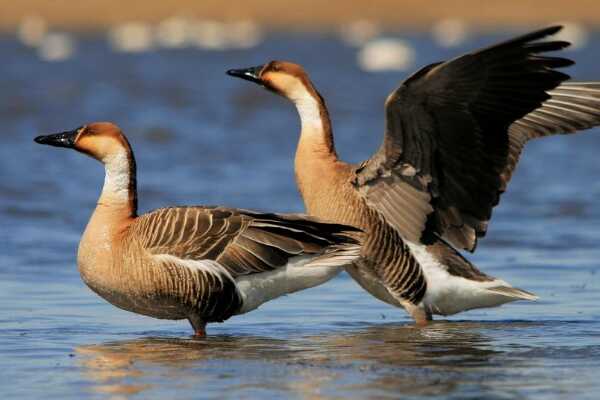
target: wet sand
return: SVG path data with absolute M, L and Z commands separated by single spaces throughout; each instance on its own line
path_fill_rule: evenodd
M 358 19 L 367 19 L 379 22 L 388 28 L 403 29 L 427 28 L 433 22 L 448 18 L 460 18 L 469 24 L 481 27 L 540 25 L 565 20 L 582 22 L 593 26 L 600 24 L 600 3 L 594 0 L 583 0 L 567 2 L 560 0 L 528 0 L 491 1 L 471 0 L 448 1 L 394 0 L 355 1 L 335 0 L 297 0 L 292 7 L 289 2 L 278 0 L 225 1 L 219 0 L 180 0 L 176 2 L 154 1 L 91 0 L 83 1 L 61 0 L 27 0 L 16 2 L 2 0 L 0 16 L 0 29 L 12 30 L 24 16 L 39 15 L 46 19 L 51 26 L 83 31 L 98 30 L 120 22 L 134 20 L 150 22 L 156 22 L 173 15 L 179 15 L 224 20 L 251 19 L 270 27 L 298 30 L 326 30 Z

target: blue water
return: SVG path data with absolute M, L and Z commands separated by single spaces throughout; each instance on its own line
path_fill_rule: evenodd
M 356 50 L 333 35 L 272 33 L 255 49 L 216 52 L 187 49 L 128 54 L 113 53 L 102 36 L 80 36 L 76 56 L 64 62 L 46 63 L 10 36 L 0 36 L 0 349 L 0 397 L 25 399 L 288 398 L 375 398 L 596 399 L 600 397 L 600 212 L 600 130 L 530 143 L 515 176 L 494 215 L 488 237 L 480 242 L 477 253 L 469 256 L 482 270 L 539 295 L 540 301 L 515 303 L 500 308 L 468 312 L 416 329 L 404 312 L 370 298 L 345 273 L 325 285 L 271 302 L 252 313 L 210 326 L 207 340 L 191 340 L 188 323 L 155 320 L 116 309 L 95 295 L 81 282 L 75 264 L 77 244 L 100 190 L 104 173 L 100 164 L 78 153 L 39 146 L 31 140 L 35 135 L 71 129 L 89 121 L 110 120 L 120 124 L 132 143 L 138 162 L 141 211 L 167 205 L 216 204 L 284 212 L 303 210 L 293 179 L 292 161 L 299 125 L 294 109 L 286 101 L 247 83 L 224 76 L 225 69 L 256 65 L 274 58 L 303 62 L 330 107 L 339 153 L 348 161 L 364 160 L 377 148 L 383 129 L 383 101 L 406 73 L 364 73 L 356 66 Z M 498 35 L 482 36 L 452 50 L 439 48 L 424 34 L 407 34 L 408 41 L 417 49 L 416 66 L 448 57 L 496 39 Z M 595 35 L 586 48 L 568 53 L 579 63 L 569 71 L 579 80 L 600 79 L 595 55 L 600 53 L 600 36 Z

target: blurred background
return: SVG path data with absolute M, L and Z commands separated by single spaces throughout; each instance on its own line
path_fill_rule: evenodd
M 84 0 L 80 1 L 62 0 L 24 0 L 17 2 L 3 0 L 0 23 L 4 28 L 13 29 L 25 16 L 40 15 L 53 26 L 84 31 L 104 29 L 115 24 L 136 20 L 147 23 L 159 23 L 169 16 L 179 16 L 222 21 L 245 19 L 253 20 L 262 25 L 288 30 L 331 30 L 341 25 L 364 19 L 371 20 L 389 28 L 413 28 L 424 30 L 443 19 L 457 18 L 472 26 L 483 27 L 542 24 L 565 19 L 591 24 L 597 23 L 600 19 L 597 2 L 592 0 L 578 0 L 567 3 L 560 0 L 508 0 L 500 2 L 469 0 L 432 1 L 428 2 L 413 0 L 373 0 L 368 2 L 357 0 L 331 0 L 326 2 L 314 0 L 298 0 L 292 3 L 274 0 L 223 1 L 213 0 L 196 1 L 192 0 L 179 0 L 173 3 L 156 0 L 133 0 L 125 2 L 114 0 Z
M 354 163 L 368 158 L 381 142 L 384 98 L 405 78 L 418 68 L 552 23 L 565 25 L 558 37 L 574 44 L 562 54 L 578 63 L 566 71 L 578 80 L 600 80 L 600 3 L 596 1 L 444 1 L 382 0 L 360 1 L 192 1 L 0 0 L 0 383 L 0 398 L 159 398 L 246 398 L 423 398 L 598 398 L 600 362 L 600 229 L 599 129 L 568 137 L 554 137 L 530 143 L 476 253 L 467 257 L 484 271 L 539 295 L 541 301 L 463 313 L 425 329 L 414 329 L 404 311 L 386 305 L 363 293 L 345 273 L 320 287 L 274 301 L 249 314 L 210 326 L 207 342 L 190 340 L 187 322 L 158 321 L 121 311 L 104 302 L 81 283 L 75 260 L 78 242 L 101 189 L 104 170 L 97 162 L 75 152 L 40 146 L 31 141 L 36 135 L 72 129 L 90 121 L 109 120 L 120 125 L 129 138 L 137 158 L 140 212 L 171 205 L 216 204 L 283 212 L 302 212 L 303 206 L 295 187 L 292 161 L 300 125 L 293 105 L 255 85 L 225 76 L 226 69 L 258 65 L 277 58 L 302 63 L 329 106 L 339 155 Z

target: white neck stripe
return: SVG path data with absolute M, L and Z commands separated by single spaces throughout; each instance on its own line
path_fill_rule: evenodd
M 124 149 L 114 154 L 107 156 L 103 161 L 105 165 L 105 179 L 101 197 L 107 196 L 120 201 L 128 201 L 129 197 L 130 169 L 128 154 Z
M 302 128 L 303 132 L 306 129 L 314 130 L 314 128 L 321 130 L 323 129 L 323 123 L 319 104 L 316 99 L 307 92 L 303 96 L 294 101 L 301 120 Z

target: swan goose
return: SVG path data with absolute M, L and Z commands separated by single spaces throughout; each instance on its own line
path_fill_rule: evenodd
M 383 142 L 377 152 L 365 162 L 355 165 L 340 161 L 335 149 L 329 115 L 324 101 L 301 66 L 289 62 L 273 61 L 261 66 L 226 71 L 229 75 L 253 82 L 290 100 L 295 105 L 301 121 L 301 131 L 295 158 L 296 180 L 308 213 L 328 220 L 359 227 L 367 233 L 360 261 L 346 269 L 363 288 L 382 301 L 405 308 L 418 324 L 426 324 L 433 314 L 448 315 L 471 309 L 496 306 L 519 299 L 534 300 L 536 295 L 513 287 L 503 280 L 484 274 L 459 253 L 460 249 L 474 251 L 479 237 L 485 236 L 493 208 L 506 188 L 526 141 L 544 136 L 570 133 L 600 124 L 600 82 L 565 82 L 570 76 L 556 70 L 573 64 L 571 60 L 541 54 L 568 47 L 567 41 L 539 41 L 562 28 L 555 26 L 527 34 L 447 61 L 428 65 L 411 76 L 389 95 L 385 103 L 386 124 Z
M 198 336 L 204 336 L 206 323 L 223 321 L 234 315 L 246 313 L 272 299 L 326 282 L 359 256 L 360 233 L 354 228 L 332 223 L 326 223 L 301 215 L 264 213 L 232 208 L 199 206 L 162 208 L 142 215 L 137 214 L 136 164 L 131 147 L 119 127 L 111 123 L 91 123 L 74 130 L 35 138 L 36 143 L 74 149 L 103 162 L 105 169 L 104 185 L 96 207 L 79 244 L 77 260 L 82 280 L 97 294 L 119 308 L 152 317 L 171 320 L 188 319 Z

